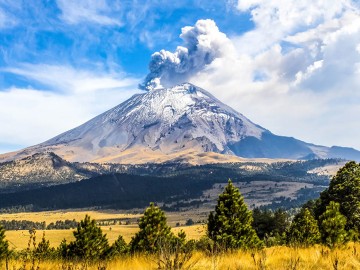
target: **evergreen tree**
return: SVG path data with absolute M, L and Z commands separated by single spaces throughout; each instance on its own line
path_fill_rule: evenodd
M 111 247 L 111 255 L 114 256 L 118 256 L 123 255 L 127 253 L 129 249 L 127 244 L 124 239 L 120 234 L 118 238 Z
M 320 234 L 317 222 L 310 212 L 307 208 L 302 208 L 299 213 L 295 216 L 290 228 L 288 235 L 288 243 L 303 246 L 310 246 L 320 242 Z
M 139 223 L 139 227 L 140 231 L 133 237 L 130 244 L 132 252 L 138 251 L 149 252 L 154 252 L 158 251 L 160 245 L 165 242 L 170 241 L 174 236 L 171 231 L 171 228 L 167 224 L 165 213 L 158 207 L 151 203 L 150 202 L 150 206 L 145 210 L 143 217 L 141 217 Z
M 272 212 L 268 209 L 262 210 L 256 207 L 253 211 L 253 224 L 252 224 L 259 238 L 263 240 L 266 236 L 270 234 L 273 229 L 274 225 L 274 220 Z
M 331 200 L 340 204 L 340 212 L 347 218 L 346 230 L 352 230 L 358 232 L 360 231 L 360 165 L 353 161 L 349 162 L 337 172 L 336 176 L 334 176 L 329 185 L 329 188 L 322 192 L 320 196 L 320 200 L 316 209 L 316 214 L 318 218 L 326 211 L 326 207 L 330 204 Z
M 215 213 L 211 212 L 208 219 L 207 233 L 209 238 L 222 247 L 226 249 L 247 248 L 255 248 L 261 246 L 261 242 L 252 226 L 253 219 L 252 212 L 248 210 L 243 198 L 238 188 L 234 187 L 230 179 L 223 193 L 219 195 L 216 208 L 215 209 Z
M 34 251 L 35 255 L 40 258 L 49 258 L 52 254 L 53 256 L 55 249 L 50 247 L 50 244 L 49 240 L 46 240 L 45 235 L 45 231 L 43 232 L 43 236 L 41 240 L 38 244 Z
M 68 254 L 73 257 L 86 260 L 95 260 L 105 258 L 109 254 L 110 248 L 108 241 L 105 234 L 103 234 L 101 228 L 97 226 L 95 220 L 91 220 L 87 214 L 84 219 L 78 225 L 77 230 L 73 232 L 75 240 L 68 245 Z
M 289 219 L 289 215 L 282 209 L 278 209 L 274 211 L 271 211 L 267 209 L 262 210 L 256 207 L 253 211 L 253 226 L 257 234 L 261 240 L 271 237 L 272 238 L 276 237 L 275 242 L 280 242 L 285 239 L 285 235 L 290 225 Z
M 347 233 L 345 229 L 346 221 L 346 217 L 340 213 L 340 207 L 339 203 L 332 202 L 326 207 L 326 211 L 320 216 L 320 222 L 321 226 L 320 227 L 322 239 L 323 243 L 327 245 L 332 248 L 336 247 L 336 246 L 344 244 L 347 240 Z
M 0 260 L 6 257 L 9 253 L 8 245 L 8 241 L 5 238 L 5 231 L 0 225 Z

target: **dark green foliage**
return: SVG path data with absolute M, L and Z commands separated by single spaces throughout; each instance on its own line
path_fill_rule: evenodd
M 319 207 L 320 200 L 318 199 L 312 199 L 314 200 L 310 200 L 303 204 L 301 208 L 307 208 L 314 217 L 317 218 L 316 212 L 318 207 Z
M 103 234 L 101 228 L 97 226 L 95 220 L 91 220 L 87 214 L 84 219 L 78 225 L 77 230 L 73 232 L 75 239 L 75 241 L 69 243 L 69 245 L 64 246 L 64 243 L 62 243 L 63 247 L 62 247 L 64 255 L 69 255 L 76 258 L 86 260 L 96 260 L 105 258 L 109 255 L 110 249 L 106 235 Z
M 191 218 L 187 220 L 185 224 L 186 226 L 190 226 L 194 224 L 195 223 Z
M 151 203 L 149 207 L 145 211 L 143 217 L 140 218 L 139 226 L 140 230 L 132 239 L 130 244 L 132 252 L 147 252 L 152 253 L 158 251 L 160 243 L 168 242 L 174 237 L 169 226 L 167 224 L 165 213 L 158 207 Z
M 345 229 L 346 221 L 346 217 L 340 213 L 340 207 L 339 203 L 332 202 L 326 207 L 326 211 L 320 216 L 320 228 L 321 232 L 322 242 L 327 245 L 331 248 L 341 245 L 348 241 L 348 237 L 347 233 Z
M 43 235 L 41 241 L 39 242 L 35 248 L 34 253 L 35 256 L 42 259 L 49 258 L 51 258 L 55 253 L 55 249 L 50 247 L 50 243 L 48 239 L 47 241 L 45 237 L 45 232 L 43 232 Z
M 77 228 L 78 224 L 78 222 L 74 219 L 72 220 L 64 220 L 66 221 L 59 220 L 54 223 L 52 221 L 46 228 L 47 230 L 51 230 L 55 229 L 57 230 L 62 229 L 66 230 L 69 229 L 73 229 Z
M 320 234 L 317 222 L 311 213 L 307 208 L 302 208 L 299 213 L 295 216 L 290 228 L 288 235 L 288 242 L 292 245 L 305 246 L 310 246 L 320 242 Z
M 47 187 L 37 187 L 32 190 L 20 191 L 18 185 L 14 186 L 13 193 L 4 193 L 10 190 L 4 190 L 0 200 L 0 207 L 6 211 L 21 211 L 25 206 L 29 206 L 28 210 L 63 209 L 76 207 L 103 206 L 125 209 L 143 207 L 147 205 L 149 201 L 163 201 L 169 204 L 182 200 L 199 198 L 205 190 L 210 188 L 221 179 L 226 179 L 230 178 L 237 182 L 248 182 L 260 179 L 267 181 L 298 181 L 323 185 L 328 183 L 329 177 L 308 173 L 311 169 L 329 164 L 337 164 L 339 160 L 333 159 L 327 160 L 316 160 L 289 162 L 277 162 L 272 164 L 257 162 L 242 163 L 240 167 L 238 163 L 216 164 L 210 164 L 198 166 L 188 166 L 180 163 L 152 164 L 128 166 L 116 164 L 107 164 L 105 168 L 98 164 L 75 164 L 80 173 L 90 167 L 95 168 L 95 174 L 99 176 L 74 183 Z M 317 195 L 301 196 L 296 201 L 284 200 L 280 205 L 274 204 L 274 209 L 281 207 L 298 206 L 305 200 L 317 197 Z M 258 166 L 262 171 L 251 171 L 243 169 L 247 165 Z M 204 202 L 191 200 L 186 206 L 195 206 Z M 306 190 L 306 194 L 311 194 L 310 190 Z M 119 173 L 125 171 L 130 174 Z M 20 189 L 25 186 L 21 184 Z
M 36 222 L 25 220 L 10 220 L 12 221 L 4 220 L 0 220 L 0 225 L 6 230 L 29 230 L 33 229 L 40 230 L 45 230 L 46 228 L 46 223 L 44 222 Z
M 0 225 L 0 260 L 1 260 L 7 256 L 8 256 L 9 252 L 9 247 L 8 242 L 5 238 L 5 231 Z
M 264 240 L 267 245 L 281 244 L 285 243 L 286 237 L 286 232 L 290 225 L 289 216 L 284 210 L 280 209 L 274 210 L 276 211 L 271 211 L 267 209 L 262 210 L 256 207 L 253 211 L 253 226 L 257 234 L 261 240 Z
M 120 234 L 118 238 L 111 247 L 111 256 L 119 256 L 127 254 L 129 250 L 129 247 L 122 236 Z
M 64 259 L 68 259 L 71 258 L 69 247 L 68 243 L 67 243 L 66 239 L 63 239 L 60 244 L 58 248 L 57 249 L 57 255 L 58 253 L 60 257 Z
M 63 221 L 59 220 L 54 223 L 52 222 L 48 225 L 46 227 L 46 223 L 45 221 L 41 222 L 37 222 L 26 220 L 0 220 L 0 226 L 1 226 L 6 230 L 29 230 L 34 229 L 39 230 L 66 229 L 70 229 L 77 228 L 78 223 L 74 220 L 67 220 Z
M 216 208 L 215 209 L 215 213 L 211 212 L 208 219 L 207 233 L 208 237 L 225 249 L 231 249 L 244 248 L 242 249 L 261 247 L 261 242 L 252 226 L 253 219 L 252 212 L 248 210 L 243 198 L 238 188 L 234 187 L 230 179 L 223 193 L 219 195 Z
M 360 165 L 353 161 L 349 162 L 337 172 L 336 176 L 332 179 L 329 186 L 330 187 L 321 193 L 319 205 L 316 210 L 317 218 L 326 211 L 326 207 L 330 204 L 331 200 L 340 204 L 340 212 L 346 217 L 347 221 L 346 226 L 346 230 L 352 230 L 358 232 L 360 231 Z
M 3 194 L 0 197 L 0 208 L 9 207 L 15 205 L 20 205 L 33 204 L 39 209 L 62 209 L 78 207 L 78 208 L 101 205 L 110 206 L 114 208 L 128 209 L 133 208 L 144 207 L 151 201 L 162 201 L 177 202 L 181 200 L 201 197 L 203 190 L 211 188 L 212 183 L 208 181 L 204 181 L 199 179 L 185 178 L 177 176 L 163 177 L 132 175 L 122 174 L 113 174 L 109 175 L 104 175 L 93 178 L 80 181 L 73 183 L 48 187 L 8 194 Z

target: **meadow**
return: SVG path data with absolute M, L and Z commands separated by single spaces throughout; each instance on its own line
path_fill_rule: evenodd
M 225 253 L 216 253 L 196 251 L 183 269 L 194 270 L 206 269 L 210 270 L 271 269 L 287 270 L 308 269 L 360 269 L 360 244 L 351 243 L 340 249 L 332 250 L 320 245 L 307 248 L 297 248 L 282 246 L 271 247 L 258 251 L 241 251 Z M 29 269 L 33 266 L 40 270 L 60 269 L 73 270 L 97 270 L 101 269 L 128 270 L 158 269 L 159 256 L 154 255 L 136 255 L 120 257 L 105 263 L 89 265 L 74 262 L 66 263 L 57 260 L 30 262 L 24 263 L 21 259 L 8 261 L 8 269 Z M 0 219 L 11 220 L 24 220 L 54 222 L 58 220 L 71 219 L 81 220 L 87 214 L 99 221 L 117 219 L 134 219 L 139 218 L 141 214 L 127 213 L 120 213 L 116 211 L 73 210 L 68 212 L 60 211 L 55 211 L 28 213 L 1 214 Z M 123 236 L 127 243 L 138 230 L 138 224 L 121 225 L 113 225 L 101 226 L 102 230 L 107 236 L 109 243 L 113 243 L 119 235 Z M 174 225 L 177 220 L 184 221 L 184 213 L 169 214 L 172 226 L 172 231 L 176 233 L 181 230 L 185 231 L 187 238 L 197 240 L 205 235 L 205 225 L 179 226 Z M 11 248 L 19 251 L 27 248 L 29 237 L 29 231 L 25 230 L 6 231 L 6 238 L 9 242 Z M 68 241 L 74 241 L 73 229 L 68 230 L 46 230 L 44 234 L 52 247 L 57 247 L 64 238 Z M 42 238 L 43 230 L 36 231 L 37 243 Z M 3 261 L 2 269 L 6 269 Z
M 117 239 L 119 235 L 123 236 L 126 242 L 130 242 L 131 238 L 139 229 L 136 220 L 143 214 L 121 212 L 113 210 L 104 211 L 88 210 L 78 210 L 74 209 L 69 211 L 56 211 L 34 212 L 30 212 L 7 214 L 0 214 L 0 220 L 25 220 L 37 222 L 41 222 L 45 221 L 48 224 L 59 220 L 74 219 L 78 221 L 82 220 L 87 215 L 98 221 L 112 222 L 114 220 L 133 220 L 133 222 L 127 225 L 112 225 L 100 226 L 111 244 Z M 176 226 L 176 223 L 184 224 L 186 219 L 190 215 L 187 213 L 171 213 L 167 216 L 169 217 L 168 222 L 172 227 L 172 231 L 176 234 L 181 230 L 185 232 L 188 238 L 196 240 L 200 239 L 205 233 L 205 225 L 180 226 Z M 74 239 L 73 233 L 74 229 L 67 230 L 37 230 L 36 235 L 39 242 L 44 232 L 46 239 L 50 241 L 50 247 L 58 247 L 62 240 L 73 241 Z M 9 242 L 9 248 L 17 250 L 21 250 L 27 247 L 30 234 L 28 230 L 12 230 L 5 232 L 6 238 Z
M 182 269 L 195 270 L 207 269 L 208 270 L 263 270 L 267 269 L 272 270 L 304 270 L 321 269 L 328 270 L 349 269 L 360 269 L 360 244 L 355 244 L 351 243 L 341 249 L 333 250 L 332 251 L 322 246 L 316 246 L 308 248 L 293 248 L 282 246 L 267 248 L 263 250 L 255 252 L 250 252 L 239 251 L 231 253 L 211 254 L 207 254 L 200 252 L 195 252 L 191 258 Z M 36 262 L 35 265 L 40 270 L 66 269 L 77 270 L 97 270 L 101 269 L 112 270 L 137 270 L 158 269 L 158 257 L 147 255 L 133 255 L 118 258 L 107 263 L 88 265 L 73 262 L 69 264 L 57 261 L 48 261 Z M 23 261 L 10 261 L 8 264 L 8 269 L 32 269 L 30 264 L 23 268 Z

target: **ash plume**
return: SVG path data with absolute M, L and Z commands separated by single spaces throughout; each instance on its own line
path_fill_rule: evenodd
M 140 89 L 147 91 L 157 88 L 171 86 L 178 83 L 185 82 L 190 76 L 203 69 L 217 58 L 222 57 L 224 53 L 232 49 L 232 45 L 230 41 L 224 33 L 220 32 L 218 28 L 213 20 L 208 19 L 206 20 L 198 20 L 194 26 L 187 26 L 182 28 L 180 37 L 183 41 L 183 46 L 178 46 L 174 52 L 163 50 L 161 50 L 152 54 L 149 66 L 150 71 L 143 83 L 139 85 Z

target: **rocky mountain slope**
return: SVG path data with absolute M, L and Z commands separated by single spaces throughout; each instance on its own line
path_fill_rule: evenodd
M 231 161 L 237 161 L 238 157 L 249 158 L 299 159 L 320 158 L 339 158 L 360 160 L 360 152 L 350 148 L 317 146 L 289 137 L 278 136 L 252 122 L 244 116 L 221 102 L 205 90 L 188 83 L 186 83 L 167 89 L 158 89 L 134 96 L 123 103 L 108 111 L 75 128 L 38 145 L 13 153 L 6 154 L 0 156 L 0 161 L 7 161 L 25 157 L 36 153 L 53 152 L 65 160 L 74 162 L 121 163 L 125 164 L 136 163 L 175 161 L 186 161 L 189 156 L 194 163 L 199 162 L 227 159 Z
M 25 188 L 28 186 L 30 187 L 46 185 L 46 186 L 72 182 L 74 182 L 97 175 L 90 170 L 80 170 L 73 164 L 64 160 L 53 153 L 39 153 L 17 160 L 8 162 L 0 163 L 0 188 L 10 188 L 14 189 L 21 186 Z

